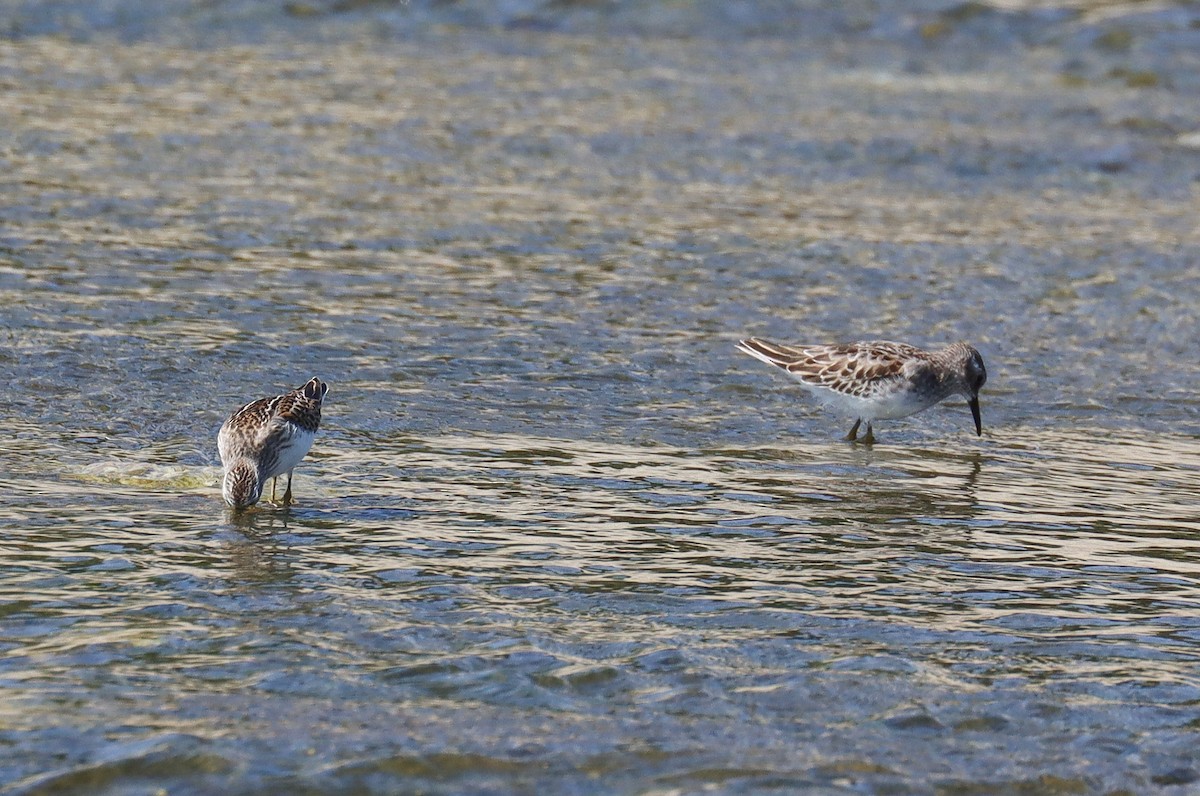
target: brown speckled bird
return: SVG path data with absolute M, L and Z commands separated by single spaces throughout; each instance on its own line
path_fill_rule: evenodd
M 302 386 L 282 395 L 254 401 L 233 412 L 221 427 L 218 437 L 218 447 L 224 470 L 222 493 L 224 499 L 231 507 L 242 508 L 253 505 L 260 499 L 265 482 L 287 472 L 288 484 L 283 498 L 285 505 L 292 501 L 292 471 L 309 450 L 319 426 L 323 399 L 329 386 L 315 377 Z
M 784 370 L 821 399 L 857 418 L 846 439 L 855 442 L 860 424 L 865 420 L 868 427 L 862 441 L 868 444 L 875 442 L 872 425 L 873 420 L 905 417 L 924 410 L 955 394 L 961 394 L 968 400 L 978 436 L 982 430 L 978 395 L 988 376 L 980 353 L 966 342 L 957 342 L 938 350 L 928 351 L 904 343 L 877 341 L 829 345 L 780 345 L 756 337 L 738 342 L 739 350 Z

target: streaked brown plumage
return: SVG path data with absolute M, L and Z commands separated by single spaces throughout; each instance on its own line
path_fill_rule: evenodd
M 323 400 L 329 386 L 315 377 L 302 386 L 282 395 L 254 401 L 233 412 L 221 427 L 218 437 L 218 447 L 224 468 L 222 494 L 228 504 L 237 508 L 253 505 L 259 500 L 265 482 L 286 472 L 289 479 L 283 502 L 290 504 L 292 471 L 308 451 L 319 427 Z
M 977 431 L 981 435 L 978 394 L 988 377 L 979 351 L 963 341 L 932 352 L 904 343 L 877 341 L 827 345 L 782 345 L 758 338 L 749 338 L 738 343 L 739 350 L 784 370 L 820 397 L 844 409 L 857 418 L 847 438 L 855 441 L 861 421 L 867 421 L 866 442 L 874 442 L 872 420 L 904 417 L 926 409 L 954 394 L 962 394 L 968 399 Z

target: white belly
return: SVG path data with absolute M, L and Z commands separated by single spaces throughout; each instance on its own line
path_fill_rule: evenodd
M 310 449 L 316 433 L 306 431 L 288 423 L 275 439 L 277 443 L 277 448 L 273 457 L 264 457 L 267 461 L 267 466 L 263 475 L 263 480 L 269 479 L 292 470 L 303 458 Z
M 892 393 L 878 394 L 869 398 L 862 398 L 844 395 L 822 387 L 804 384 L 816 396 L 824 403 L 846 416 L 865 420 L 890 419 L 906 417 L 932 406 L 937 400 L 923 401 L 917 394 L 910 390 L 904 390 Z

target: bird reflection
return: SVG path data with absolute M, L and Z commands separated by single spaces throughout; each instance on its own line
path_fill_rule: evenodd
M 285 550 L 279 543 L 279 535 L 288 533 L 290 511 L 251 511 L 229 512 L 230 523 L 238 532 L 241 538 L 233 538 L 228 543 L 228 560 L 232 566 L 235 579 L 241 583 L 254 584 L 276 583 L 290 580 L 294 572 Z
M 804 502 L 809 515 L 818 521 L 822 518 L 877 522 L 917 517 L 968 520 L 979 515 L 978 485 L 983 469 L 984 457 L 978 450 L 953 453 L 932 450 L 858 447 L 837 452 L 833 457 L 827 447 L 819 451 L 794 449 L 766 459 L 787 463 L 770 467 L 769 474 L 760 470 L 746 479 L 756 492 L 774 497 L 783 502 Z

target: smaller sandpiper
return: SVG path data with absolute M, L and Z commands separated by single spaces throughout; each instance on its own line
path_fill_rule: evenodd
M 866 433 L 861 441 L 870 445 L 875 441 L 872 425 L 873 420 L 906 417 L 928 408 L 958 393 L 967 399 L 978 435 L 982 432 L 978 393 L 988 378 L 980 352 L 965 342 L 957 342 L 935 351 L 927 351 L 905 343 L 878 341 L 833 345 L 781 345 L 755 337 L 738 342 L 739 350 L 784 370 L 821 399 L 857 418 L 845 439 L 856 442 L 860 424 L 866 420 Z
M 218 447 L 224 470 L 222 493 L 224 499 L 231 507 L 242 508 L 253 505 L 259 501 L 266 481 L 287 472 L 288 482 L 283 499 L 285 505 L 292 501 L 292 471 L 310 449 L 320 422 L 322 402 L 329 386 L 315 377 L 302 386 L 282 395 L 254 401 L 233 412 L 221 427 L 218 437 Z M 275 482 L 273 482 L 271 500 L 275 495 Z

